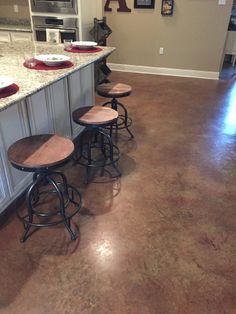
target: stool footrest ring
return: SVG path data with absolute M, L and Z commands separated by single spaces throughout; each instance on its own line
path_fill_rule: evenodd
M 16 215 L 22 222 L 25 230 L 21 238 L 21 242 L 25 242 L 29 235 L 29 231 L 31 226 L 38 227 L 48 227 L 53 226 L 64 223 L 65 226 L 69 232 L 72 240 L 76 240 L 76 235 L 72 230 L 70 225 L 71 219 L 74 215 L 78 213 L 81 208 L 82 202 L 82 197 L 79 191 L 75 188 L 68 184 L 66 178 L 64 174 L 60 172 L 45 172 L 34 175 L 34 181 L 30 186 L 28 190 L 26 198 L 27 206 L 27 213 L 21 216 L 19 212 L 20 211 L 16 210 Z M 55 194 L 55 201 L 59 202 L 58 209 L 53 211 L 42 211 L 44 204 L 42 195 L 45 195 L 45 197 L 52 193 Z M 35 222 L 34 219 L 36 217 L 40 217 L 46 221 Z M 45 182 L 53 187 L 53 189 L 45 190 L 46 186 Z M 73 207 L 70 212 L 66 212 L 66 210 L 71 203 Z M 62 182 L 56 182 L 55 176 L 59 176 L 62 180 Z M 46 220 L 51 217 L 55 217 L 51 222 Z M 37 206 L 41 208 L 41 210 L 37 210 Z M 43 192 L 39 190 L 43 188 Z

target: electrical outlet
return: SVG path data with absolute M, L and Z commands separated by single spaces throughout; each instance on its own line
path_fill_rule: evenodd
M 164 49 L 165 48 L 161 47 L 159 49 L 159 54 L 162 54 L 160 55 L 164 54 Z
M 221 5 L 226 5 L 226 0 L 218 0 L 218 4 Z
M 14 3 L 13 8 L 14 13 L 18 13 L 19 11 L 18 5 L 16 3 L 15 5 Z

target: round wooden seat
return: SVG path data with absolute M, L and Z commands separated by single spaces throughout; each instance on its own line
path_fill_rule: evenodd
M 78 109 L 73 112 L 73 119 L 76 123 L 89 126 L 90 125 L 98 125 L 96 126 L 110 124 L 118 118 L 118 112 L 110 108 L 103 107 L 97 106 L 88 106 L 90 107 L 86 107 L 80 108 Z
M 98 85 L 96 89 L 98 94 L 101 96 L 109 98 L 116 98 L 129 96 L 131 94 L 132 90 L 131 86 L 125 84 L 119 83 L 103 83 L 105 84 Z
M 21 139 L 13 144 L 8 150 L 8 157 L 13 166 L 22 170 L 29 170 L 34 169 L 47 168 L 58 165 L 64 162 L 71 156 L 74 151 L 74 145 L 72 141 L 66 138 L 57 135 L 51 134 L 44 134 L 42 135 L 37 135 L 28 137 Z

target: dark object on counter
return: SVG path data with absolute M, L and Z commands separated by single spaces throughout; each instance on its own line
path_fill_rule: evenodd
M 96 42 L 101 46 L 106 46 L 106 40 L 108 37 L 112 32 L 112 31 L 106 22 L 106 17 L 102 17 L 104 18 L 100 20 L 96 18 L 94 18 L 94 26 L 90 32 L 91 35 Z
M 118 114 L 115 110 L 108 108 L 104 108 L 100 106 L 90 106 L 78 109 L 73 112 L 73 121 L 78 124 L 85 127 L 79 138 L 79 146 L 77 159 L 74 161 L 86 168 L 85 184 L 89 183 L 92 178 L 92 169 L 100 168 L 102 171 L 102 176 L 105 171 L 109 173 L 112 179 L 122 176 L 117 164 L 120 156 L 119 148 L 113 144 L 112 137 L 112 127 L 117 122 Z M 110 130 L 110 134 L 108 134 L 104 128 L 108 128 Z M 115 169 L 115 176 L 110 172 Z
M 84 50 L 86 49 L 82 49 L 82 50 L 78 48 L 73 46 L 69 46 L 69 47 L 64 49 L 65 51 L 73 53 L 96 53 L 102 51 L 102 48 L 96 47 L 95 47 L 88 49 Z
M 165 16 L 169 16 L 173 15 L 174 1 L 175 0 L 162 0 L 161 13 L 161 15 Z
M 20 241 L 24 243 L 29 236 L 29 231 L 31 227 L 47 227 L 54 226 L 58 224 L 64 224 L 70 234 L 72 240 L 76 240 L 76 235 L 71 228 L 71 218 L 81 209 L 81 195 L 79 191 L 70 185 L 68 183 L 65 175 L 61 172 L 53 170 L 68 161 L 74 151 L 74 145 L 72 141 L 66 138 L 52 134 L 46 134 L 27 137 L 19 140 L 10 146 L 8 150 L 8 158 L 14 168 L 24 171 L 33 173 L 33 181 L 27 191 L 26 197 L 27 211 L 21 214 L 17 209 L 16 214 L 23 224 L 25 230 Z
M 48 66 L 43 63 L 44 62 L 36 61 L 34 65 L 32 66 L 31 66 L 25 62 L 23 63 L 24 67 L 31 69 L 38 70 L 44 70 L 48 71 L 53 70 L 58 70 L 66 68 L 69 68 L 75 65 L 70 61 L 66 61 L 61 64 L 62 65 L 56 66 Z
M 94 26 L 90 32 L 90 33 L 95 41 L 101 46 L 106 46 L 107 42 L 107 38 L 109 37 L 112 32 L 112 31 L 106 22 L 106 17 L 104 17 L 100 20 L 94 17 Z M 95 85 L 97 85 L 107 81 L 107 76 L 112 72 L 106 64 L 106 58 L 104 58 L 96 63 L 95 66 Z
M 0 91 L 0 99 L 3 98 L 9 97 L 10 96 L 18 92 L 19 90 L 19 86 L 17 84 L 13 84 L 5 88 Z
M 119 83 L 103 83 L 105 84 L 98 85 L 96 89 L 97 93 L 102 97 L 111 98 L 111 100 L 103 104 L 103 106 L 107 106 L 110 105 L 112 109 L 116 110 L 118 113 L 121 109 L 122 113 L 119 113 L 119 114 L 117 122 L 113 125 L 114 130 L 126 129 L 130 135 L 131 140 L 134 136 L 130 130 L 129 127 L 130 127 L 132 123 L 132 119 L 128 117 L 128 112 L 125 106 L 116 99 L 119 98 L 126 97 L 131 94 L 132 90 L 131 86 L 125 84 Z

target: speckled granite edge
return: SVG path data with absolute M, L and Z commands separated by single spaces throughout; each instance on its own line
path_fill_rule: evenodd
M 0 24 L 9 25 L 27 26 L 30 27 L 31 23 L 30 24 L 30 19 L 19 19 L 1 18 L 0 16 Z
M 27 97 L 58 81 L 88 65 L 108 56 L 116 49 L 112 47 L 100 47 L 103 49 L 101 52 L 84 54 L 67 53 L 63 51 L 63 45 L 55 45 L 55 46 L 45 43 L 44 44 L 38 43 L 20 43 L 14 44 L 11 43 L 3 45 L 3 49 L 0 48 L 0 55 L 4 55 L 0 60 L 0 71 L 1 75 L 5 75 L 13 77 L 15 82 L 20 88 L 19 92 L 11 96 L 0 99 L 0 112 L 15 104 L 23 100 Z M 71 60 L 74 64 L 73 68 L 68 68 L 60 70 L 38 71 L 25 68 L 22 64 L 24 59 L 23 55 L 25 51 L 31 51 L 29 50 L 36 47 L 39 54 L 47 50 L 47 53 L 64 54 L 70 56 Z M 13 61 L 11 61 L 14 57 L 18 59 L 18 63 L 7 66 Z M 5 51 L 5 57 L 4 54 L 4 49 Z
M 0 24 L 0 30 L 3 31 L 8 31 L 23 32 L 32 32 L 31 26 L 12 25 Z
M 31 24 L 30 20 L 26 19 L 14 19 L 0 18 L 0 30 L 5 31 L 28 32 L 32 32 Z

